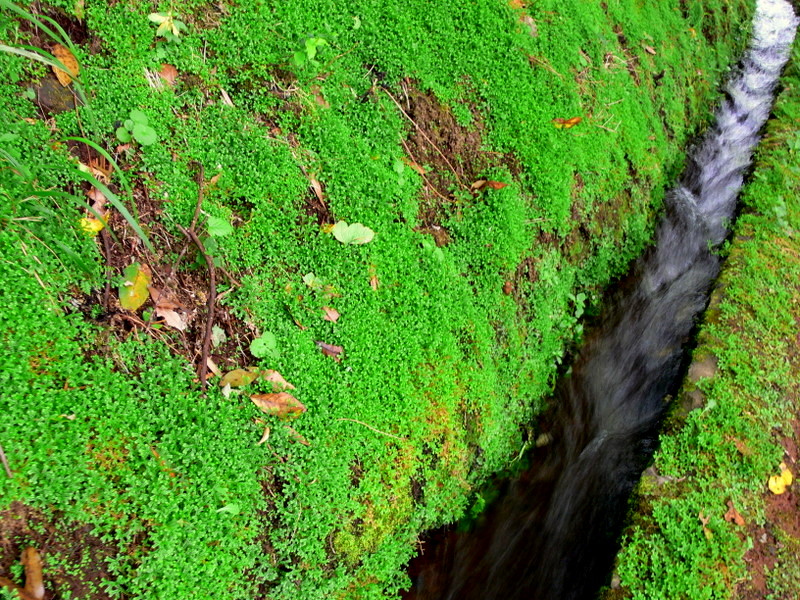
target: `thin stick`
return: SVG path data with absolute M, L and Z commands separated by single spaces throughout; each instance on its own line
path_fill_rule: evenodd
M 207 317 L 199 370 L 199 376 L 202 390 L 206 390 L 207 362 L 210 350 L 214 313 L 214 307 L 216 300 L 216 283 L 215 270 L 213 259 L 207 254 L 201 241 L 194 231 L 190 229 L 186 230 L 179 225 L 178 228 L 195 244 L 205 260 L 209 271 L 210 282 L 207 306 Z
M 200 212 L 203 199 L 204 175 L 204 167 L 202 163 L 198 163 L 199 169 L 197 177 L 198 185 L 198 197 L 192 221 L 190 226 L 189 231 L 194 232 L 196 223 Z
M 450 162 L 444 154 L 438 147 L 425 133 L 420 127 L 406 112 L 397 100 L 392 95 L 389 91 L 384 88 L 381 88 L 398 108 L 402 113 L 414 126 L 423 137 L 437 152 L 443 159 L 455 176 L 459 184 L 463 187 L 465 187 L 458 174 Z
M 104 227 L 101 231 L 101 237 L 105 251 L 106 265 L 106 279 L 103 300 L 103 305 L 106 311 L 108 311 L 109 307 L 111 283 L 111 251 L 108 231 Z
M 405 441 L 405 438 L 400 437 L 380 430 L 368 424 L 358 420 L 347 418 L 339 418 L 336 420 L 343 421 L 348 421 L 359 424 L 368 428 L 378 433 L 401 441 Z
M 9 478 L 13 479 L 13 474 L 9 466 L 5 453 L 3 449 L 2 444 L 0 444 L 0 460 L 3 465 L 7 475 Z
M 421 176 L 430 189 L 438 196 L 449 203 L 450 199 L 441 194 L 431 182 L 427 178 L 424 173 L 420 173 Z M 411 159 L 415 163 L 419 164 L 411 152 L 405 141 L 401 139 L 401 143 Z

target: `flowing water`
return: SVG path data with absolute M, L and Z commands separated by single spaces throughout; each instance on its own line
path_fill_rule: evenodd
M 725 239 L 745 172 L 772 106 L 773 93 L 793 41 L 797 20 L 791 5 L 784 0 L 758 0 L 751 43 L 740 67 L 729 82 L 714 125 L 691 153 L 685 174 L 666 198 L 666 213 L 656 232 L 655 245 L 641 258 L 582 349 L 570 372 L 557 387 L 558 407 L 549 432 L 553 440 L 544 454 L 534 455 L 531 470 L 509 486 L 503 498 L 490 509 L 482 526 L 470 535 L 452 534 L 438 545 L 435 563 L 423 567 L 408 598 L 431 600 L 565 600 L 593 598 L 609 573 L 625 517 L 628 498 L 654 450 L 665 397 L 678 386 L 684 362 L 683 347 L 707 301 L 709 289 L 719 270 L 719 260 L 712 250 Z

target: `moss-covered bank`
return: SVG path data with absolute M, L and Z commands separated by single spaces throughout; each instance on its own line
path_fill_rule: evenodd
M 783 80 L 784 87 L 757 155 L 755 172 L 742 193 L 743 213 L 737 221 L 727 260 L 704 322 L 686 383 L 677 398 L 654 463 L 640 486 L 635 515 L 618 559 L 616 587 L 604 597 L 646 599 L 795 599 L 800 592 L 800 498 L 796 481 L 782 494 L 777 480 L 770 491 L 769 480 L 786 469 L 796 478 L 800 464 L 797 447 L 800 440 L 800 318 L 800 138 L 796 129 L 800 112 L 800 75 L 797 50 Z
M 65 32 L 59 43 L 77 59 L 86 105 L 75 110 L 75 81 L 64 88 L 36 57 L 0 52 L 0 339 L 8 350 L 0 378 L 0 438 L 9 473 L 0 477 L 0 569 L 21 583 L 20 552 L 31 543 L 44 555 L 46 587 L 59 598 L 390 598 L 408 582 L 403 570 L 421 530 L 458 518 L 469 504 L 471 491 L 517 456 L 532 434 L 527 425 L 542 408 L 565 348 L 580 336 L 579 318 L 601 290 L 646 244 L 666 186 L 681 169 L 685 145 L 709 120 L 718 83 L 745 43 L 752 1 L 670 1 L 416 2 L 116 2 L 60 0 L 33 5 L 36 19 L 52 18 Z M 291 422 L 259 412 L 248 396 L 275 392 L 264 378 L 226 396 L 211 377 L 206 395 L 199 390 L 213 264 L 216 279 L 210 359 L 223 374 L 239 366 L 275 369 L 296 387 L 291 392 L 308 410 Z M 65 58 L 45 29 L 13 11 L 3 0 L 0 43 L 29 53 L 43 48 Z M 117 291 L 136 278 L 122 271 L 133 262 L 149 267 L 156 293 L 136 311 L 120 307 Z M 368 244 L 343 244 L 330 233 L 337 221 L 363 224 L 376 234 Z M 92 238 L 77 226 L 101 196 L 107 198 L 107 232 Z

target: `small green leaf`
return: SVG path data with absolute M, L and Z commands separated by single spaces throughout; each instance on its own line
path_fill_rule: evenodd
M 208 216 L 207 230 L 210 235 L 219 237 L 229 235 L 233 232 L 233 227 L 227 220 L 213 216 Z
M 148 146 L 154 144 L 158 139 L 156 131 L 151 127 L 140 123 L 136 123 L 133 128 L 132 133 L 133 137 L 143 146 Z
M 239 514 L 240 510 L 240 506 L 236 503 L 232 503 L 221 508 L 216 511 L 218 513 L 228 513 L 232 515 Z
M 127 128 L 132 128 L 133 124 L 138 123 L 144 125 L 149 125 L 149 119 L 145 113 L 137 109 L 132 109 L 129 114 L 129 119 L 125 123 Z M 129 121 L 132 124 L 128 125 Z
M 319 289 L 324 286 L 324 282 L 319 278 L 312 272 L 311 272 L 303 276 L 302 281 L 310 288 L 315 289 Z
M 127 130 L 132 130 L 132 129 L 134 125 L 134 121 L 131 119 L 126 119 L 123 123 L 124 128 L 129 129 Z
M 118 289 L 120 306 L 125 309 L 135 311 L 146 301 L 149 296 L 148 286 L 151 280 L 149 269 L 146 265 L 141 265 L 138 263 L 133 263 L 124 270 L 122 282 Z
M 360 223 L 354 223 L 349 225 L 343 221 L 339 221 L 332 227 L 331 231 L 336 239 L 345 245 L 358 244 L 364 244 L 368 243 L 373 239 L 375 232 L 367 227 Z
M 253 339 L 250 345 L 250 351 L 253 356 L 257 358 L 264 358 L 269 357 L 274 358 L 278 358 L 277 340 L 274 334 L 270 332 L 264 332 L 261 337 Z
M 149 20 L 155 23 L 163 23 L 169 19 L 172 19 L 171 14 L 165 13 L 152 13 L 147 16 Z
M 130 131 L 124 127 L 120 127 L 116 129 L 116 135 L 119 141 L 123 143 L 127 143 L 131 142 L 132 138 Z

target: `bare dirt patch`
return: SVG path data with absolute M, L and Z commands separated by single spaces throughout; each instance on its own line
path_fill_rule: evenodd
M 119 547 L 104 542 L 93 533 L 92 526 L 70 522 L 58 513 L 50 516 L 18 502 L 14 502 L 7 510 L 0 512 L 0 574 L 21 586 L 25 581 L 17 580 L 12 573 L 12 565 L 18 563 L 25 548 L 31 546 L 37 549 L 42 557 L 45 594 L 45 600 L 56 600 L 67 597 L 85 600 L 105 600 L 113 597 L 104 590 L 103 583 L 115 579 L 107 567 L 107 561 L 123 552 Z

